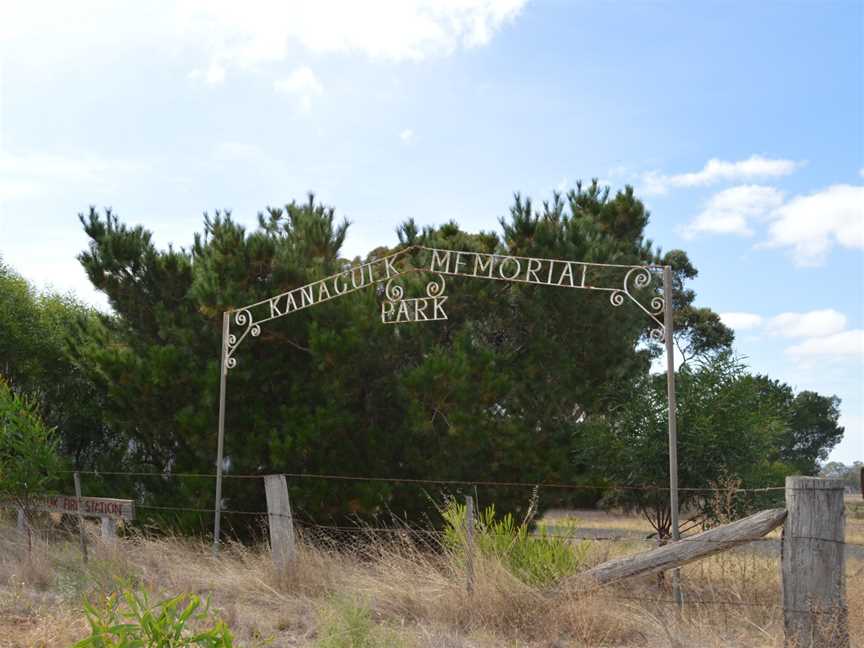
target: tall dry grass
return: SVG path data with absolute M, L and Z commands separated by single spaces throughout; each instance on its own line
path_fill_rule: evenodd
M 94 601 L 121 587 L 145 590 L 157 596 L 189 592 L 208 596 L 244 646 L 268 638 L 271 646 L 410 646 L 415 647 L 562 646 L 782 646 L 782 611 L 779 607 L 779 571 L 776 557 L 746 549 L 718 555 L 683 568 L 686 606 L 679 616 L 670 602 L 670 592 L 658 585 L 656 578 L 635 579 L 623 585 L 586 593 L 559 587 L 544 589 L 523 584 L 495 559 L 477 557 L 474 594 L 466 594 L 465 576 L 452 556 L 417 544 L 406 535 L 354 543 L 350 549 L 312 538 L 300 538 L 296 563 L 283 572 L 275 571 L 265 548 L 228 543 L 217 560 L 205 543 L 181 538 L 131 536 L 110 547 L 91 537 L 91 563 L 82 566 L 76 538 L 37 535 L 31 559 L 11 528 L 0 529 L 0 647 L 67 646 L 87 633 L 80 603 L 85 596 Z M 849 559 L 848 596 L 853 645 L 864 645 L 864 577 L 853 575 L 864 568 L 864 561 Z M 593 543 L 586 568 L 613 554 L 644 550 L 644 543 Z

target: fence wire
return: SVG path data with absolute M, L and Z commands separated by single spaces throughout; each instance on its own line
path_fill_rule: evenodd
M 417 535 L 443 537 L 446 532 L 438 529 L 426 529 L 407 526 L 397 526 L 385 527 L 362 523 L 355 525 L 345 525 L 323 524 L 307 521 L 298 516 L 266 511 L 250 511 L 230 509 L 220 509 L 221 514 L 282 518 L 290 519 L 294 524 L 302 527 L 364 535 L 380 534 L 409 535 Z M 584 535 L 546 531 L 541 527 L 526 537 L 530 540 L 559 539 L 578 541 L 614 542 L 627 543 L 649 543 L 660 546 L 667 546 L 673 543 L 684 543 L 688 542 L 730 544 L 728 539 L 699 538 L 698 535 L 680 538 L 676 541 L 667 539 L 659 545 L 656 537 L 629 535 L 614 536 L 604 535 Z M 215 514 L 215 508 L 178 507 L 136 504 L 136 509 L 175 512 L 186 512 L 204 514 Z M 812 536 L 795 536 L 799 539 L 833 542 L 849 546 L 864 548 L 864 543 L 859 543 Z M 779 543 L 781 539 L 776 537 L 756 537 L 740 541 L 736 544 L 742 545 L 759 542 Z
M 442 546 L 447 532 L 437 528 L 418 528 L 407 524 L 386 526 L 360 521 L 356 524 L 324 524 L 308 518 L 302 511 L 291 515 L 260 510 L 244 510 L 227 508 L 219 510 L 221 514 L 268 518 L 289 518 L 301 534 L 308 534 L 320 541 L 342 542 L 346 537 L 354 541 L 383 535 L 392 539 L 405 538 L 433 550 Z M 668 487 L 652 485 L 614 484 L 577 484 L 550 482 L 438 479 L 307 473 L 280 473 L 287 478 L 299 480 L 303 479 L 441 486 L 539 488 L 570 490 L 624 490 L 654 493 L 669 491 Z M 645 535 L 585 534 L 586 528 L 575 527 L 572 533 L 560 528 L 576 523 L 563 522 L 557 526 L 553 520 L 546 521 L 525 537 L 531 541 L 558 540 L 577 542 L 659 545 L 657 538 Z M 678 605 L 676 600 L 662 596 L 639 596 L 617 591 L 611 586 L 573 594 L 578 597 L 583 595 L 610 601 L 630 601 L 644 605 Z M 782 603 L 754 600 L 726 600 L 702 598 L 701 593 L 684 591 L 685 605 L 768 609 L 782 609 Z M 216 473 L 192 473 L 145 471 L 95 471 L 78 471 L 80 475 L 141 478 L 180 479 L 216 479 Z M 212 507 L 175 506 L 136 503 L 134 507 L 143 511 L 213 515 L 217 512 Z M 751 488 L 679 488 L 682 492 L 737 494 L 764 493 L 784 491 L 785 485 Z M 676 542 L 720 543 L 728 546 L 728 541 L 694 536 L 684 536 Z M 224 479 L 263 480 L 267 474 L 231 474 L 223 474 Z M 781 539 L 774 537 L 757 537 L 740 543 L 779 543 Z M 842 542 L 848 546 L 864 548 L 864 543 Z M 667 546 L 675 541 L 668 539 L 661 543 Z M 813 537 L 812 540 L 837 540 Z M 694 522 L 693 530 L 701 525 Z
M 580 484 L 538 481 L 534 482 L 482 480 L 442 479 L 329 474 L 317 473 L 300 473 L 280 472 L 264 474 L 239 474 L 223 473 L 222 479 L 262 479 L 270 475 L 279 475 L 294 479 L 305 479 L 412 484 L 425 485 L 446 485 L 496 487 L 539 488 L 547 488 L 581 490 L 622 490 L 652 492 L 669 492 L 669 487 L 650 484 L 646 485 L 618 484 Z M 174 478 L 203 478 L 216 479 L 217 473 L 182 473 L 149 471 L 84 471 L 64 470 L 63 473 L 98 476 L 124 476 Z M 752 488 L 734 488 L 735 493 L 760 493 L 786 490 L 784 485 Z M 679 487 L 678 492 L 711 492 L 726 493 L 729 489 L 701 487 Z
M 599 485 L 550 482 L 438 479 L 309 473 L 276 473 L 292 479 L 306 479 L 447 486 L 545 488 L 581 490 L 624 490 L 648 492 L 667 492 L 669 488 L 653 485 L 609 484 Z M 425 529 L 406 526 L 379 526 L 362 522 L 356 525 L 322 524 L 302 519 L 302 513 L 289 516 L 260 510 L 256 511 L 229 509 L 220 509 L 220 513 L 226 515 L 288 517 L 297 525 L 335 532 L 369 535 L 373 534 L 410 535 L 430 537 L 442 537 L 443 531 L 431 528 Z M 545 531 L 544 527 L 567 526 L 567 522 L 559 526 L 552 521 L 546 521 L 527 537 L 533 540 L 551 539 L 627 543 L 657 543 L 656 535 L 597 535 L 577 532 Z M 70 471 L 63 471 L 69 474 L 76 472 L 82 475 L 101 476 L 149 477 L 167 479 L 216 479 L 216 473 L 197 473 L 142 471 Z M 778 492 L 786 490 L 784 485 L 763 487 L 726 489 L 720 488 L 678 488 L 685 492 L 736 494 Z M 135 503 L 137 509 L 158 512 L 190 513 L 215 515 L 215 508 L 159 505 Z M 263 480 L 268 474 L 235 474 L 225 473 L 222 478 L 244 480 Z M 689 541 L 727 543 L 727 541 L 700 538 L 696 536 L 683 536 L 678 542 Z M 759 542 L 778 543 L 780 538 L 770 537 L 758 537 L 745 542 Z M 844 542 L 848 546 L 864 547 L 864 543 Z M 810 538 L 814 540 L 824 540 L 824 538 Z M 691 530 L 698 527 L 698 522 Z M 666 543 L 673 542 L 667 538 Z

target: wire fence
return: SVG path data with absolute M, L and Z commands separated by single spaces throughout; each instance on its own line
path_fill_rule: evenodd
M 538 481 L 534 482 L 516 481 L 441 479 L 326 474 L 314 473 L 294 473 L 282 472 L 277 473 L 287 478 L 365 482 L 378 482 L 425 485 L 445 485 L 489 487 L 546 488 L 572 490 L 621 490 L 651 492 L 668 492 L 670 487 L 655 485 L 609 484 L 580 484 Z M 76 472 L 82 475 L 107 476 L 125 476 L 173 478 L 217 478 L 217 473 L 174 473 L 170 472 L 78 471 L 67 470 L 67 475 Z M 761 493 L 786 490 L 784 485 L 752 488 L 735 488 L 736 493 Z M 717 492 L 726 492 L 727 489 L 704 487 L 679 487 L 677 491 L 706 493 Z M 262 479 L 267 475 L 261 474 L 239 474 L 223 473 L 222 479 Z
M 269 518 L 288 517 L 301 537 L 351 543 L 368 539 L 409 539 L 417 545 L 435 549 L 445 545 L 447 531 L 431 524 L 421 529 L 393 516 L 390 526 L 357 518 L 355 523 L 321 523 L 302 511 L 289 515 L 259 510 L 229 508 L 220 509 L 220 514 L 258 518 L 262 524 Z M 280 473 L 290 480 L 319 480 L 345 482 L 369 482 L 424 486 L 492 487 L 532 489 L 536 497 L 538 489 L 615 491 L 668 492 L 668 487 L 653 485 L 615 484 L 575 484 L 571 483 L 449 479 L 431 479 L 408 477 L 306 473 Z M 660 541 L 648 533 L 629 530 L 610 534 L 611 529 L 602 529 L 592 533 L 590 527 L 580 526 L 579 522 L 554 519 L 542 519 L 526 538 L 533 541 L 559 540 L 582 543 L 616 543 L 650 548 L 671 540 Z M 137 480 L 130 490 L 135 493 L 135 509 L 161 514 L 192 514 L 212 516 L 216 513 L 215 507 L 166 505 L 147 502 L 146 489 L 135 488 L 142 479 L 216 479 L 216 473 L 195 473 L 144 471 L 95 471 L 80 471 L 79 475 L 98 477 L 121 477 Z M 687 605 L 744 608 L 782 609 L 781 601 L 753 600 L 725 600 L 695 590 L 684 593 Z M 638 596 L 616 589 L 596 588 L 591 595 L 611 601 L 629 601 L 643 605 L 679 605 L 676 600 L 663 595 L 662 591 L 646 596 Z M 778 493 L 786 490 L 784 485 L 748 488 L 698 488 L 682 487 L 681 491 L 707 495 L 752 494 Z M 677 542 L 720 543 L 728 546 L 728 541 L 699 537 L 697 532 L 704 529 L 699 519 L 690 521 L 689 532 Z M 225 473 L 222 477 L 227 480 L 262 480 L 269 475 Z M 770 548 L 776 550 L 781 542 L 775 537 L 757 537 L 746 542 L 774 545 Z M 864 548 L 864 543 L 844 542 L 847 546 Z M 104 493 L 88 492 L 87 496 L 104 496 Z
M 541 489 L 612 491 L 616 490 L 652 493 L 668 492 L 669 488 L 652 484 L 646 485 L 622 484 L 580 484 L 538 481 L 534 482 L 514 481 L 447 479 L 313 473 L 276 473 L 293 480 L 329 480 L 343 482 L 366 482 L 429 486 L 489 487 Z M 299 511 L 290 516 L 293 524 L 304 529 L 353 536 L 410 536 L 441 540 L 446 532 L 430 524 L 427 528 L 410 527 L 407 522 L 394 518 L 395 525 L 384 526 L 358 518 L 354 524 L 323 524 Z M 582 542 L 603 542 L 629 544 L 660 544 L 654 532 L 630 532 L 618 534 L 605 532 L 589 533 L 590 528 L 565 519 L 556 523 L 555 519 L 541 520 L 527 537 L 531 540 L 558 539 Z M 77 471 L 82 476 L 175 479 L 214 479 L 218 476 L 214 473 L 142 471 L 93 471 Z M 732 488 L 686 487 L 678 488 L 684 492 L 725 495 L 779 493 L 785 490 L 785 486 L 737 487 Z M 203 515 L 215 515 L 216 507 L 174 506 L 135 502 L 136 509 L 161 513 L 189 513 Z M 685 533 L 678 542 L 692 541 L 725 543 L 725 541 L 695 537 L 697 533 L 706 530 L 699 519 L 694 519 L 681 531 Z M 288 516 L 263 510 L 248 510 L 221 508 L 219 514 L 263 518 Z M 240 474 L 224 473 L 222 479 L 251 480 L 263 480 L 268 474 Z M 779 539 L 775 537 L 758 537 L 747 542 L 779 545 Z M 864 543 L 846 542 L 850 546 L 864 548 Z

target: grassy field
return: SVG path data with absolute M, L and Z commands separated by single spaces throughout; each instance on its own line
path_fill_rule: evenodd
M 227 546 L 217 561 L 206 544 L 178 538 L 126 537 L 113 549 L 92 538 L 90 564 L 83 566 L 76 536 L 37 536 L 31 560 L 12 527 L 0 529 L 0 647 L 67 646 L 88 634 L 82 604 L 85 597 L 97 604 L 119 587 L 165 597 L 183 592 L 210 596 L 215 611 L 232 627 L 239 645 L 316 646 L 321 648 L 395 646 L 418 647 L 587 646 L 781 646 L 783 634 L 777 557 L 769 553 L 740 549 L 688 565 L 681 571 L 687 603 L 679 619 L 669 601 L 668 585 L 651 576 L 589 593 L 578 593 L 564 583 L 544 587 L 525 584 L 495 558 L 478 558 L 474 595 L 467 595 L 462 561 L 451 552 L 422 550 L 406 537 L 356 543 L 350 550 L 302 538 L 294 567 L 277 574 L 264 547 Z M 847 562 L 847 591 L 853 645 L 864 645 L 864 560 L 852 557 Z M 577 546 L 583 569 L 611 557 L 645 550 L 646 543 L 636 538 L 624 541 L 584 541 Z M 575 530 L 612 529 L 640 534 L 648 529 L 639 518 L 578 511 L 569 522 Z M 861 531 L 861 518 L 848 516 L 850 541 Z

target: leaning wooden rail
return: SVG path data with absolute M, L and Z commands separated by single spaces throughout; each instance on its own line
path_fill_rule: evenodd
M 845 599 L 845 511 L 843 497 L 845 489 L 842 480 L 789 476 L 786 480 L 786 508 L 765 510 L 737 521 L 676 542 L 636 555 L 605 562 L 568 580 L 564 585 L 569 588 L 586 589 L 618 582 L 631 577 L 662 572 L 758 539 L 785 522 L 781 544 L 780 562 L 786 648 L 849 648 L 848 611 Z
M 632 556 L 608 561 L 582 573 L 575 577 L 583 584 L 607 584 L 635 576 L 662 572 L 760 538 L 782 524 L 786 517 L 786 509 L 772 509 L 762 511 L 732 523 Z

